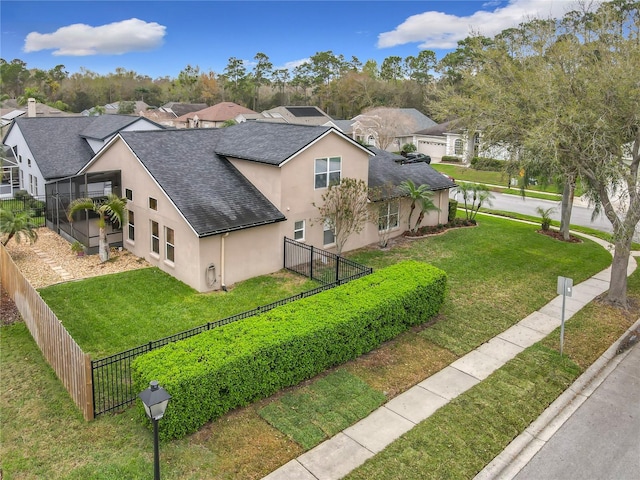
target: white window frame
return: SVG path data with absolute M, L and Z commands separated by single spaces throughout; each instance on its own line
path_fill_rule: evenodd
M 133 211 L 132 210 L 128 210 L 127 221 L 128 219 L 128 225 L 127 238 L 129 242 L 134 243 L 135 243 L 135 216 Z
M 164 230 L 165 236 L 165 261 L 172 264 L 175 262 L 175 230 L 171 228 L 165 226 Z M 173 240 L 173 243 L 169 241 L 171 236 Z M 171 251 L 171 259 L 169 253 Z
M 331 225 L 329 220 L 325 219 L 323 223 L 323 246 L 331 246 L 336 244 L 335 233 L 335 229 Z M 329 243 L 325 243 L 326 239 L 327 232 L 331 232 L 332 236 L 332 241 Z
M 456 139 L 454 142 L 454 155 L 458 156 L 463 155 L 464 151 L 464 143 L 462 139 Z
M 150 219 L 150 236 L 151 244 L 150 246 L 151 254 L 155 256 L 159 256 L 160 250 L 159 223 Z M 156 227 L 157 235 L 154 234 L 154 224 Z M 155 247 L 154 241 L 157 242 L 157 247 Z M 157 248 L 157 251 L 153 248 Z
M 314 166 L 314 189 L 319 189 L 328 188 L 332 181 L 339 184 L 342 178 L 341 167 L 341 157 L 325 157 L 321 158 L 315 159 Z M 325 162 L 324 166 L 319 162 Z M 337 175 L 337 182 L 335 176 Z
M 391 201 L 381 206 L 379 213 L 378 226 L 379 232 L 384 232 L 394 230 L 399 227 L 399 201 Z M 395 224 L 391 224 L 390 219 L 395 216 Z M 381 210 L 386 206 L 386 213 Z
M 294 221 L 294 229 L 293 236 L 294 240 L 301 242 L 305 241 L 305 220 Z M 300 235 L 299 237 L 296 235 Z

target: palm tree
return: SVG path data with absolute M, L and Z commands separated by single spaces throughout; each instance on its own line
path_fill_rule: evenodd
M 493 194 L 489 190 L 487 186 L 482 184 L 473 184 L 462 182 L 458 187 L 460 193 L 462 193 L 467 220 L 474 220 L 479 210 L 483 204 L 492 205 L 491 200 L 493 198 Z
M 416 187 L 416 186 L 412 180 L 404 180 L 400 185 L 400 189 L 402 193 L 409 197 L 412 201 L 410 207 L 410 212 L 408 216 L 408 229 L 411 230 L 411 217 L 413 212 L 416 207 L 416 203 L 420 202 L 423 198 L 427 197 L 430 198 L 431 193 L 428 186 L 424 184 Z
M 124 223 L 126 215 L 126 208 L 127 198 L 120 198 L 114 194 L 109 194 L 106 200 L 102 201 L 89 198 L 79 198 L 71 202 L 69 206 L 67 216 L 69 221 L 73 223 L 73 215 L 77 212 L 83 210 L 92 210 L 99 215 L 98 225 L 99 229 L 99 254 L 101 262 L 106 262 L 109 258 L 109 245 L 107 239 L 106 228 L 106 218 L 108 218 L 113 222 L 117 222 L 119 227 Z
M 38 237 L 36 229 L 37 225 L 33 222 L 32 213 L 30 210 L 19 212 L 15 212 L 8 208 L 0 208 L 0 233 L 8 237 L 1 243 L 6 246 L 13 236 L 18 244 L 23 236 L 31 243 L 35 242 Z
M 435 205 L 432 200 L 433 194 L 431 191 L 427 191 L 423 197 L 418 200 L 419 205 L 421 210 L 413 230 L 414 232 L 418 230 L 422 221 L 424 218 L 425 214 L 434 211 L 438 211 L 441 209 Z

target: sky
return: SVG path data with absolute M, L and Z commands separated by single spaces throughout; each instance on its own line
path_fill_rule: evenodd
M 154 78 L 175 77 L 188 66 L 199 68 L 201 72 L 222 73 L 232 57 L 242 60 L 250 72 L 257 53 L 265 53 L 275 68 L 293 68 L 318 52 L 330 51 L 349 60 L 355 56 L 363 63 L 373 58 L 380 65 L 388 56 L 415 56 L 423 49 L 433 50 L 439 59 L 456 47 L 458 41 L 474 33 L 491 36 L 532 18 L 559 17 L 577 5 L 574 0 L 384 1 L 370 0 L 297 0 L 279 1 L 217 0 L 181 1 L 175 0 L 101 1 L 1 0 L 0 5 L 0 57 L 7 61 L 20 58 L 30 68 L 48 70 L 62 63 L 69 74 L 87 70 L 102 75 L 114 73 L 118 67 Z

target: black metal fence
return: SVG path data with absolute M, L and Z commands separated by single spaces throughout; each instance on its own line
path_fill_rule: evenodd
M 320 281 L 323 285 L 314 289 L 232 316 L 196 327 L 98 360 L 91 360 L 94 407 L 94 416 L 119 410 L 134 402 L 139 392 L 133 390 L 131 375 L 131 362 L 140 355 L 173 342 L 185 339 L 215 328 L 263 313 L 275 308 L 316 294 L 360 277 L 370 274 L 372 269 L 313 247 L 308 257 L 306 271 L 301 263 L 291 263 L 291 259 L 301 260 L 305 245 L 285 237 L 285 268 Z M 315 260 L 321 264 L 327 259 L 328 269 L 309 264 Z M 290 256 L 290 265 L 297 265 L 301 271 L 287 266 L 287 251 Z M 334 281 L 327 281 L 331 277 Z
M 0 204 L 3 208 L 11 210 L 16 213 L 27 211 L 30 211 L 32 216 L 32 223 L 37 227 L 44 226 L 45 222 L 46 199 L 45 196 L 33 196 L 25 193 L 25 194 L 14 196 L 14 198 L 0 200 Z
M 285 237 L 284 248 L 284 268 L 325 284 L 340 284 L 360 277 L 371 273 L 373 269 L 335 254 L 318 248 L 311 245 L 307 245 Z

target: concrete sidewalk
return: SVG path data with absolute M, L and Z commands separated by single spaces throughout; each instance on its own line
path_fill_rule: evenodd
M 397 396 L 362 420 L 264 477 L 264 480 L 338 480 L 356 468 L 453 399 L 486 378 L 522 351 L 548 335 L 560 325 L 563 296 L 558 296 L 548 304 L 510 328 L 407 391 Z M 572 296 L 565 299 L 565 321 L 599 295 L 608 290 L 610 274 L 610 267 L 591 278 L 573 287 Z M 629 260 L 628 275 L 636 269 L 636 262 L 633 256 Z M 606 242 L 590 237 L 602 244 Z

